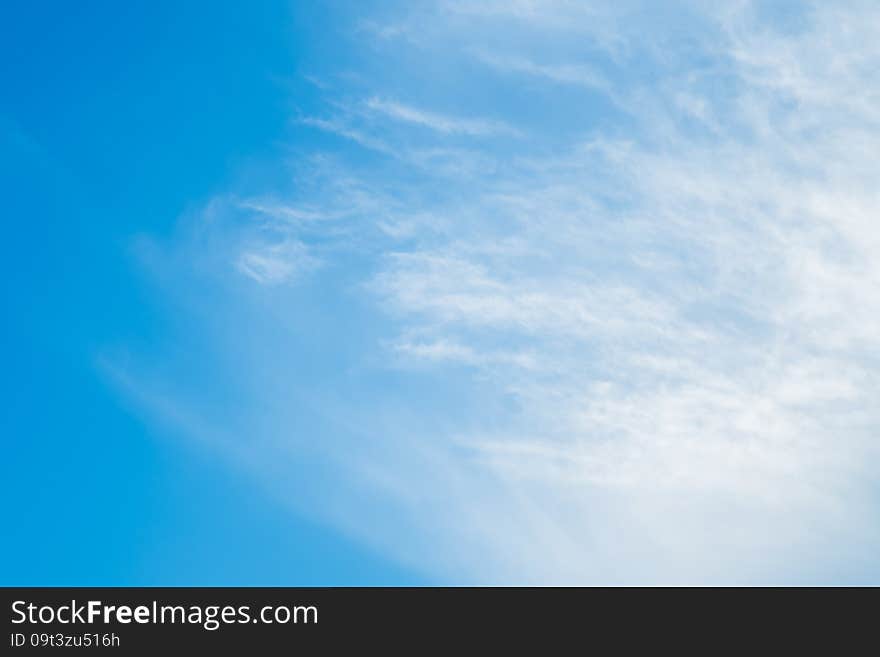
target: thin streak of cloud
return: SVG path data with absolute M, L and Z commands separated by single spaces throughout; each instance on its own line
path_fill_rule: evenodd
M 300 120 L 302 123 L 339 136 L 352 141 L 368 149 L 387 154 L 393 154 L 392 148 L 382 140 L 369 135 L 350 127 L 339 121 L 319 118 L 315 117 L 306 117 Z
M 385 115 L 393 119 L 425 127 L 434 131 L 446 134 L 458 134 L 472 136 L 479 136 L 502 135 L 515 136 L 519 134 L 517 130 L 502 122 L 469 118 L 451 117 L 420 109 L 394 101 L 373 97 L 366 102 L 366 106 L 371 110 Z

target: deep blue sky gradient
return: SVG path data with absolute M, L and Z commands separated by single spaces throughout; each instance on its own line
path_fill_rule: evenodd
M 0 417 L 3 540 L 0 544 L 0 585 L 360 584 L 418 583 L 422 580 L 329 529 L 296 516 L 269 497 L 243 474 L 144 421 L 108 386 L 94 360 L 100 349 L 123 341 L 145 346 L 167 334 L 173 319 L 133 264 L 131 242 L 138 234 L 168 235 L 186 211 L 245 175 L 253 163 L 315 132 L 291 135 L 291 117 L 311 103 L 312 88 L 299 74 L 336 51 L 329 13 L 340 8 L 311 2 L 204 2 L 57 2 L 3 3 L 0 13 L 0 178 L 4 200 L 2 253 L 3 318 L 0 327 L 3 408 Z

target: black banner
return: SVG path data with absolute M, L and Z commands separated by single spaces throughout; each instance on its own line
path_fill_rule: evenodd
M 439 648 L 465 653 L 475 647 L 529 649 L 538 652 L 588 652 L 637 648 L 765 648 L 773 644 L 782 649 L 804 641 L 839 652 L 842 645 L 866 638 L 873 641 L 878 593 L 869 589 L 659 589 L 489 588 L 6 588 L 2 590 L 4 627 L 3 654 L 22 654 L 40 650 L 88 651 L 97 654 L 155 654 L 159 651 L 251 651 L 312 651 L 334 654 L 336 650 L 409 650 L 413 655 Z

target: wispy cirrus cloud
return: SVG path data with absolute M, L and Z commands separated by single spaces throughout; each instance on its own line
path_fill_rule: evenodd
M 505 94 L 505 84 L 592 114 L 588 130 L 575 110 L 540 121 L 500 101 L 495 121 L 450 116 L 391 101 L 378 80 L 357 125 L 311 121 L 354 141 L 378 158 L 368 169 L 328 155 L 307 166 L 309 185 L 274 194 L 283 199 L 254 219 L 257 200 L 225 210 L 247 226 L 262 225 L 259 251 L 243 236 L 225 238 L 239 270 L 259 285 L 222 298 L 251 326 L 264 326 L 272 355 L 251 354 L 245 364 L 261 413 L 243 405 L 241 423 L 260 425 L 252 449 L 269 481 L 304 449 L 335 466 L 338 482 L 320 515 L 406 562 L 457 582 L 821 582 L 877 578 L 877 432 L 880 425 L 880 235 L 877 231 L 880 67 L 880 8 L 857 1 L 804 4 L 781 17 L 762 3 L 675 3 L 656 21 L 649 3 L 628 2 L 615 9 L 600 3 L 439 3 L 388 24 L 426 27 L 417 45 L 402 40 L 390 60 L 465 56 Z M 307 359 L 270 327 L 305 327 L 293 318 L 332 306 L 341 324 L 321 348 L 347 354 L 343 364 L 328 356 L 310 370 L 331 389 L 305 403 L 328 419 L 320 445 L 304 446 L 284 401 L 310 383 L 286 373 Z M 310 258 L 320 258 L 322 269 L 302 284 L 322 299 L 309 307 L 262 293 Z M 424 127 L 426 135 L 401 137 L 388 121 Z M 371 337 L 346 350 L 357 326 L 373 326 Z M 519 134 L 526 138 L 501 146 L 483 137 Z M 599 93 L 613 102 L 600 113 L 589 99 Z M 189 254 L 204 248 L 188 242 L 172 247 Z M 302 207 L 323 219 L 302 222 Z
M 477 49 L 474 53 L 478 60 L 499 71 L 510 74 L 541 78 L 557 83 L 584 86 L 610 95 L 614 94 L 612 85 L 598 72 L 589 66 L 582 63 L 578 64 L 565 63 L 561 64 L 544 64 L 525 57 L 513 55 L 503 55 Z
M 518 131 L 503 122 L 469 118 L 453 117 L 423 110 L 391 100 L 375 97 L 369 99 L 366 103 L 366 107 L 373 111 L 389 117 L 396 120 L 414 124 L 445 134 L 458 134 L 471 136 L 506 135 L 517 135 Z

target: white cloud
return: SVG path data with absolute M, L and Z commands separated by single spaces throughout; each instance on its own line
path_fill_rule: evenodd
M 321 184 L 294 204 L 326 218 L 324 235 L 339 241 L 339 267 L 353 254 L 372 263 L 358 281 L 385 312 L 386 355 L 361 354 L 392 369 L 410 365 L 479 399 L 476 410 L 443 404 L 410 410 L 374 387 L 365 411 L 337 404 L 329 410 L 358 439 L 327 441 L 324 454 L 374 495 L 368 509 L 362 496 L 336 491 L 325 517 L 406 562 L 463 582 L 826 582 L 837 576 L 878 576 L 877 440 L 880 423 L 880 235 L 876 153 L 880 151 L 880 7 L 856 1 L 804 4 L 791 25 L 766 18 L 759 3 L 677 3 L 671 17 L 655 22 L 642 16 L 643 3 L 627 3 L 618 11 L 596 3 L 442 3 L 452 16 L 467 12 L 468 22 L 445 34 L 430 11 L 424 37 L 469 54 L 500 74 L 547 83 L 550 95 L 563 83 L 611 95 L 622 115 L 557 147 L 558 124 L 536 128 L 512 155 L 474 138 L 453 169 L 427 157 L 413 174 L 413 155 L 432 146 L 398 142 L 387 118 L 469 138 L 501 133 L 508 123 L 449 117 L 374 97 L 364 132 L 312 121 L 396 158 L 398 164 L 347 172 L 347 196 L 334 183 Z M 242 249 L 236 266 L 260 282 L 291 280 L 303 255 L 296 227 L 283 241 Z M 284 415 L 279 413 L 266 459 L 284 463 Z M 498 18 L 520 23 L 518 37 L 493 53 L 485 43 L 509 27 Z M 284 377 L 262 380 L 261 394 L 286 398 Z M 396 519 L 379 524 L 363 520 L 380 508 Z M 553 50 L 553 65 L 536 63 L 533 52 Z M 417 49 L 405 56 L 436 56 Z M 418 10 L 405 19 L 418 25 Z
M 513 56 L 503 56 L 477 49 L 474 54 L 479 60 L 500 71 L 512 74 L 522 74 L 544 78 L 551 81 L 563 84 L 579 85 L 609 94 L 613 93 L 613 89 L 607 80 L 593 68 L 584 64 L 541 64 L 525 57 Z
M 364 147 L 378 152 L 390 154 L 392 149 L 381 140 L 353 128 L 337 120 L 331 120 L 312 117 L 307 117 L 301 120 L 304 124 L 309 125 L 324 131 L 333 133 L 357 143 Z
M 307 250 L 301 243 L 294 241 L 286 241 L 281 243 L 257 246 L 252 247 L 240 253 L 235 263 L 237 268 L 245 275 L 262 284 L 272 285 L 291 282 L 304 270 L 314 265 L 316 261 L 308 255 Z
M 420 109 L 394 101 L 377 98 L 371 98 L 366 102 L 366 106 L 373 111 L 387 116 L 393 119 L 422 126 L 441 133 L 475 136 L 504 135 L 515 135 L 519 133 L 513 128 L 502 122 L 470 118 L 452 117 Z

